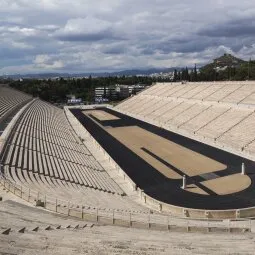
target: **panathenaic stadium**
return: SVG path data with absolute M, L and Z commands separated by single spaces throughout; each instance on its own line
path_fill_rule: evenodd
M 4 85 L 0 85 L 0 158 L 1 162 L 0 185 L 0 254 L 254 254 L 255 244 L 255 157 L 255 81 L 239 82 L 182 83 L 158 83 L 113 107 L 109 105 L 86 105 L 60 108 Z

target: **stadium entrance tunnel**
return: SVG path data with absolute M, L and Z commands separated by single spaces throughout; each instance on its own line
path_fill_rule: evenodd
M 255 207 L 255 191 L 254 187 L 255 173 L 255 162 L 188 138 L 123 114 L 108 108 L 97 108 L 88 110 L 76 109 L 69 109 L 72 113 L 120 167 L 145 194 L 149 197 L 163 203 L 178 207 L 208 210 L 225 210 Z M 244 164 L 246 173 L 241 175 L 242 164 Z M 183 188 L 183 176 L 186 176 L 185 188 Z

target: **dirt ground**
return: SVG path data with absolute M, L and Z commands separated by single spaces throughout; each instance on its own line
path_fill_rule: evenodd
M 181 179 L 182 175 L 178 174 L 172 167 L 172 169 L 163 164 L 159 161 L 142 150 L 141 148 L 145 148 L 152 152 L 159 157 L 176 168 L 180 169 L 183 173 L 189 176 L 194 176 L 224 170 L 226 166 L 216 161 L 195 152 L 161 137 L 139 127 L 134 126 L 132 127 L 108 128 L 107 127 L 107 131 L 130 149 L 132 150 L 149 163 L 155 168 L 163 174 L 169 178 L 176 179 Z
M 251 185 L 251 179 L 246 175 L 236 174 L 232 174 L 234 175 L 230 175 L 209 180 L 201 182 L 202 185 L 208 188 L 212 191 L 219 195 L 225 195 L 235 193 L 243 190 Z M 194 184 L 190 184 L 189 186 L 188 184 L 186 190 L 191 192 L 205 195 L 209 195 L 208 193 Z
M 183 174 L 190 177 L 199 176 L 205 174 L 212 173 L 216 174 L 216 178 L 215 178 L 201 182 L 201 184 L 219 195 L 229 194 L 240 191 L 250 186 L 252 180 L 247 176 L 243 176 L 240 174 L 229 175 L 224 177 L 217 176 L 217 172 L 227 169 L 227 166 L 215 160 L 198 153 L 187 148 L 148 131 L 138 126 L 116 127 L 104 127 L 100 125 L 105 130 L 128 148 L 134 152 L 140 157 L 168 178 L 173 179 L 182 179 Z M 119 118 L 102 110 L 92 111 L 85 111 L 84 114 L 91 114 L 101 121 L 108 120 L 115 120 Z M 186 190 L 195 193 L 206 195 L 208 195 L 208 193 L 194 184 L 188 185 Z M 158 157 L 159 159 L 144 150 L 143 149 L 147 150 Z M 168 165 L 164 164 L 162 160 L 166 162 Z
M 236 174 L 232 174 L 234 175 L 223 176 L 225 177 L 220 177 L 215 179 L 202 182 L 202 184 L 219 195 L 231 194 L 242 190 L 249 187 L 251 184 L 251 179 L 246 175 Z
M 91 110 L 93 111 L 85 111 L 84 113 L 88 114 L 92 114 L 95 117 L 101 121 L 110 120 L 118 120 L 119 118 L 111 114 L 100 110 L 95 111 Z

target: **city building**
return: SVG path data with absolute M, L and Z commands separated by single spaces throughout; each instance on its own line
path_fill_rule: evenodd
M 95 101 L 97 101 L 101 99 L 117 100 L 118 99 L 118 95 L 115 87 L 98 87 L 96 88 L 95 89 Z

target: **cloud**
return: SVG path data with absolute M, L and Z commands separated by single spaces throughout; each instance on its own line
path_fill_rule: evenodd
M 214 37 L 232 37 L 251 36 L 255 36 L 255 23 L 253 18 L 248 18 L 246 19 L 240 19 L 232 20 L 222 24 L 218 24 L 207 27 L 201 30 L 198 34 L 203 36 Z
M 255 58 L 254 38 L 255 34 L 255 24 L 253 20 L 255 13 L 255 2 L 246 0 L 241 1 L 231 0 L 196 0 L 192 1 L 188 0 L 179 1 L 175 0 L 135 0 L 99 0 L 95 1 L 87 0 L 40 0 L 36 1 L 24 0 L 2 0 L 0 11 L 0 74 L 6 72 L 33 72 L 56 71 L 63 72 L 106 71 L 147 67 L 193 66 L 195 62 L 201 66 L 214 58 L 226 52 L 230 52 L 235 55 L 244 59 Z
M 121 40 L 121 36 L 118 36 L 115 32 L 113 28 L 113 24 L 111 22 L 89 16 L 85 17 L 87 18 L 82 18 L 72 19 L 68 20 L 65 26 L 54 33 L 53 36 L 59 39 L 59 40 L 68 41 L 88 41 L 90 42 L 102 40 Z
M 59 69 L 64 67 L 63 61 L 54 59 L 48 55 L 37 55 L 34 61 L 35 67 L 45 69 Z

